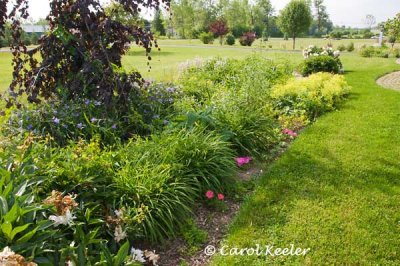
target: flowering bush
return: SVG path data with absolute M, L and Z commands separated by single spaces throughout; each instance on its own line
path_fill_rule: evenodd
M 314 73 L 321 72 L 327 72 L 337 74 L 341 72 L 343 67 L 340 58 L 340 51 L 336 51 L 331 47 L 325 47 L 321 48 L 313 45 L 311 45 L 303 51 L 303 55 L 305 60 L 300 67 L 300 71 L 303 76 L 307 76 Z

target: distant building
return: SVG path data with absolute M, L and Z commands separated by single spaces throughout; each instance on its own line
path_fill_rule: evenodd
M 36 25 L 24 24 L 26 25 L 22 25 L 22 28 L 26 33 L 31 34 L 35 33 L 35 34 L 39 35 L 39 36 L 44 34 L 45 32 L 49 30 L 49 26 L 47 25 Z

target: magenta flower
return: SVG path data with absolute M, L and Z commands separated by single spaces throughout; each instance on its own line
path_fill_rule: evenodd
M 250 157 L 238 157 L 235 159 L 238 166 L 240 167 L 246 164 L 251 163 L 249 162 L 253 159 Z
M 299 135 L 297 133 L 289 129 L 284 129 L 282 132 L 287 135 L 294 137 L 296 137 Z
M 224 200 L 224 195 L 221 193 L 220 192 L 217 196 L 218 199 L 222 201 Z
M 205 194 L 205 196 L 209 199 L 215 198 L 214 197 L 214 192 L 210 190 L 208 190 Z

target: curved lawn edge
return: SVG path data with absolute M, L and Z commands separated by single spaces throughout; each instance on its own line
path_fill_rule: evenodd
M 221 245 L 227 248 L 254 248 L 258 245 L 272 245 L 276 248 L 290 248 L 292 244 L 296 247 L 311 250 L 304 256 L 272 256 L 268 254 L 241 256 L 226 256 L 218 255 L 212 260 L 212 265 L 271 265 L 374 264 L 396 265 L 400 263 L 400 256 L 396 247 L 400 246 L 399 234 L 400 230 L 400 168 L 397 160 L 400 156 L 400 148 L 394 144 L 400 142 L 400 135 L 392 133 L 400 130 L 398 119 L 400 115 L 400 96 L 396 91 L 383 90 L 375 83 L 376 77 L 399 67 L 392 62 L 382 59 L 365 59 L 350 55 L 344 62 L 350 72 L 345 76 L 354 90 L 349 100 L 340 111 L 327 114 L 305 130 L 284 155 L 267 171 L 254 194 L 245 202 L 230 229 L 230 233 Z

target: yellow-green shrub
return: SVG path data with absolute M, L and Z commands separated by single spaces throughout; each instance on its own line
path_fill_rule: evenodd
M 303 79 L 291 79 L 288 83 L 281 85 L 276 85 L 271 91 L 271 99 L 273 112 L 277 115 L 280 121 L 289 125 L 293 122 L 298 124 L 301 120 L 305 124 L 313 120 L 324 112 L 334 110 L 340 101 L 349 93 L 350 88 L 343 76 L 326 73 L 317 73 Z

